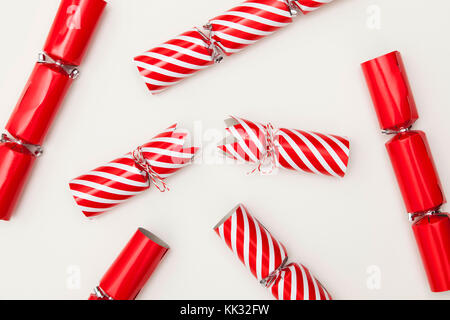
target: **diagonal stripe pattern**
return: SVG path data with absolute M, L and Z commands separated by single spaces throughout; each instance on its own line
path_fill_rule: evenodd
M 233 54 L 282 28 L 293 22 L 291 9 L 295 4 L 304 14 L 314 10 L 333 0 L 326 0 L 313 1 L 309 0 L 247 0 L 236 7 L 214 18 L 210 19 L 202 31 L 194 28 L 134 58 L 136 66 L 151 93 L 157 94 L 176 84 L 182 80 L 213 64 L 220 50 L 227 55 Z
M 237 256 L 241 261 L 260 282 L 268 277 L 280 267 L 287 258 L 285 247 L 275 239 L 272 236 L 268 230 L 254 218 L 249 214 L 243 205 L 240 205 L 228 215 L 228 219 L 215 229 L 216 232 L 227 245 Z
M 182 80 L 207 67 L 213 63 L 211 52 L 203 36 L 197 30 L 192 29 L 165 43 L 148 51 L 141 55 L 134 58 L 135 63 L 149 90 L 154 94 L 158 93 Z
M 258 281 L 262 282 L 272 277 L 274 278 L 269 287 L 276 299 L 283 300 L 327 300 L 331 299 L 325 288 L 317 281 L 307 268 L 301 265 L 294 263 L 285 266 L 288 256 L 284 245 L 274 238 L 269 231 L 240 204 L 229 213 L 214 229 L 219 236 Z
M 271 290 L 274 297 L 279 300 L 331 300 L 331 297 L 327 291 L 314 276 L 310 273 L 309 269 L 302 265 L 295 263 L 291 263 L 280 271 L 279 276 L 271 287 Z
M 295 0 L 294 3 L 302 12 L 303 14 L 307 14 L 318 9 L 323 5 L 331 2 L 334 0 Z
M 69 184 L 72 194 L 78 206 L 87 217 L 97 216 L 109 210 L 132 197 L 141 193 L 151 187 L 148 176 L 143 170 L 135 161 L 131 152 L 117 159 L 116 159 L 105 165 L 95 169 L 84 175 L 72 180 Z M 187 133 L 178 131 L 175 124 L 163 132 L 159 134 L 146 144 L 142 146 L 142 154 L 155 173 L 162 179 L 164 179 L 172 175 L 182 168 L 188 165 L 198 149 L 193 147 L 187 148 L 183 148 Z
M 212 27 L 213 38 L 224 52 L 228 55 L 241 51 L 245 47 L 291 23 L 292 23 L 292 16 L 289 9 L 285 1 L 275 0 L 249 0 L 217 17 L 211 19 L 209 23 Z
M 276 157 L 277 166 L 288 169 L 338 177 L 344 177 L 348 166 L 350 144 L 348 139 L 339 136 L 299 130 L 281 128 L 274 132 L 275 141 L 274 150 Z M 262 124 L 236 117 L 232 117 L 224 122 L 228 125 L 226 129 L 232 139 L 225 139 L 224 143 L 217 147 L 229 157 L 236 160 L 246 162 L 257 163 L 263 160 L 268 147 L 266 136 L 267 126 Z

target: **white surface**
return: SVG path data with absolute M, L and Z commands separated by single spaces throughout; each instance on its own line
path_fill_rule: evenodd
M 450 1 L 436 1 L 431 9 L 418 0 L 339 0 L 306 17 L 301 17 L 285 29 L 156 97 L 150 95 L 132 63 L 132 57 L 238 4 L 238 0 L 151 1 L 147 0 L 109 0 L 107 11 L 82 67 L 82 76 L 72 87 L 45 143 L 45 155 L 39 160 L 12 221 L 0 223 L 0 298 L 85 299 L 134 232 L 140 226 L 147 228 L 171 245 L 171 250 L 138 298 L 145 299 L 271 299 L 271 294 L 259 285 L 212 231 L 212 227 L 238 202 L 244 203 L 288 249 L 292 260 L 307 265 L 336 299 L 432 298 L 449 300 L 450 294 L 430 293 L 400 194 L 384 146 L 387 137 L 381 136 L 359 63 L 395 49 L 402 52 L 420 113 L 416 128 L 426 130 L 445 191 L 450 194 L 450 151 L 447 140 L 450 134 L 449 57 L 450 43 L 442 37 L 450 27 Z M 345 135 L 351 139 L 351 158 L 347 177 L 341 179 L 284 171 L 275 176 L 247 176 L 249 166 L 195 164 L 169 179 L 170 193 L 162 194 L 154 189 L 122 205 L 97 220 L 87 220 L 76 207 L 68 189 L 69 180 L 125 153 L 176 121 L 191 131 L 196 121 L 201 121 L 204 148 L 210 148 L 224 133 L 223 119 L 230 113 L 258 121 L 272 121 L 275 125 Z M 2 39 L 0 85 L 0 120 L 5 125 L 32 69 L 37 53 L 41 50 L 58 5 L 59 0 L 1 0 L 0 33 Z M 372 4 L 381 8 L 380 30 L 368 28 L 368 9 Z M 378 266 L 381 277 L 381 288 L 372 290 L 367 286 L 369 266 Z M 74 281 L 79 268 L 81 277 L 79 289 Z

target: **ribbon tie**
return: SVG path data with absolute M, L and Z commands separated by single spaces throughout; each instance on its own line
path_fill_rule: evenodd
M 280 277 L 282 271 L 286 266 L 288 259 L 287 257 L 286 257 L 280 266 L 265 278 L 260 281 L 260 284 L 267 288 L 271 287 L 274 282 Z
M 148 162 L 145 158 L 143 153 L 142 146 L 137 147 L 132 153 L 133 159 L 138 166 L 142 169 L 150 181 L 154 184 L 157 189 L 161 192 L 169 191 L 170 189 L 158 173 L 156 173 Z
M 257 171 L 263 174 L 271 174 L 277 167 L 277 158 L 276 145 L 275 140 L 276 130 L 272 124 L 268 123 L 264 128 L 265 141 L 265 145 L 266 149 L 264 153 L 258 163 L 256 168 L 252 170 L 249 174 L 252 174 Z M 263 168 L 268 166 L 268 161 L 270 161 L 270 168 L 271 169 L 267 170 Z
M 299 11 L 296 6 L 293 2 L 292 0 L 285 0 L 285 2 L 289 10 L 292 17 L 295 17 L 299 15 Z
M 212 28 L 212 24 L 208 23 L 203 26 L 203 29 L 207 31 L 207 35 L 203 32 L 197 28 L 196 27 L 197 30 L 201 35 L 204 39 L 207 45 L 209 50 L 211 50 L 212 54 L 212 58 L 215 63 L 219 63 L 222 62 L 223 58 L 224 58 L 223 53 L 219 46 L 217 45 L 217 41 L 213 39 L 213 35 L 214 35 Z

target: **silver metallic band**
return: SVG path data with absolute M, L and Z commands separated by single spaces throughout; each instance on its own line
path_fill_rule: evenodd
M 94 294 L 100 299 L 115 300 L 113 299 L 109 296 L 98 286 L 94 288 Z
M 388 135 L 397 134 L 407 132 L 411 130 L 412 126 L 409 126 L 409 127 L 398 130 L 392 130 L 386 129 L 388 130 L 382 130 L 382 133 Z
M 60 61 L 57 61 L 50 57 L 47 53 L 43 52 L 40 52 L 38 56 L 38 63 L 45 64 L 53 65 L 55 66 L 64 72 L 69 78 L 74 79 L 78 78 L 80 72 L 77 66 L 69 65 L 65 64 Z
M 409 213 L 409 220 L 410 222 L 414 222 L 419 219 L 420 220 L 426 217 L 435 216 L 446 216 L 448 215 L 443 213 L 438 209 L 436 210 L 432 210 L 427 212 L 421 213 Z
M 40 157 L 43 153 L 43 149 L 40 145 L 36 145 L 28 144 L 19 139 L 18 139 L 7 133 L 3 133 L 0 139 L 0 143 L 11 143 L 19 145 L 25 147 L 32 155 L 36 157 Z

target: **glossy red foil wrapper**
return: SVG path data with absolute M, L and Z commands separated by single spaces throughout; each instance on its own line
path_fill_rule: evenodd
M 69 65 L 80 65 L 87 48 L 89 42 L 95 30 L 101 15 L 107 3 L 102 0 L 62 0 L 44 48 L 44 51 L 56 60 L 60 60 Z
M 410 213 L 419 213 L 437 209 L 445 202 L 445 198 L 426 137 L 425 133 L 421 131 L 408 131 L 397 135 L 386 144 L 386 146 L 407 210 Z
M 381 129 L 397 131 L 401 129 L 410 127 L 418 118 L 418 114 L 405 69 L 400 53 L 395 51 L 366 62 L 362 64 L 362 67 L 366 80 L 376 111 Z
M 73 80 L 66 74 L 62 68 L 54 64 L 42 63 L 37 63 L 15 108 L 5 128 L 14 138 L 31 145 L 41 145 L 58 110 Z M 62 0 L 43 51 L 52 59 L 57 62 L 69 65 L 79 65 L 106 4 L 103 0 Z M 0 188 L 2 197 L 0 199 L 0 220 L 9 220 L 11 214 L 23 188 L 29 170 L 33 161 L 32 156 L 26 149 L 16 146 L 14 153 L 8 152 L 2 144 L 0 156 Z
M 417 119 L 418 115 L 401 57 L 399 52 L 395 51 L 362 64 L 362 68 L 370 91 L 381 128 L 395 135 L 391 140 L 385 144 L 402 194 L 407 211 L 412 215 L 413 220 L 418 219 L 413 225 L 413 229 L 432 292 L 440 292 L 450 290 L 450 223 L 448 215 L 440 213 L 440 208 L 446 201 L 432 156 L 426 136 L 424 132 L 408 130 Z
M 35 157 L 21 147 L 10 143 L 0 144 L 0 220 L 10 220 L 12 211 L 15 206 L 24 187 L 25 182 L 29 175 L 31 169 L 35 160 Z
M 90 294 L 89 298 L 87 299 L 90 300 L 110 300 L 106 298 L 102 298 L 98 297 L 94 294 Z
M 134 235 L 103 277 L 100 283 L 99 288 L 109 297 L 115 300 L 134 300 L 164 256 L 167 252 L 169 248 L 165 243 L 143 228 L 140 228 Z M 90 300 L 102 300 L 97 297 L 91 295 Z
M 66 75 L 46 65 L 37 63 L 34 69 L 18 103 L 9 120 L 6 126 L 6 130 L 16 138 L 31 144 L 40 145 L 44 139 L 64 97 L 73 80 Z
M 425 267 L 431 290 L 434 292 L 442 292 L 450 290 L 450 219 L 447 213 L 440 216 L 427 216 L 418 221 L 412 226 L 419 250 Z

